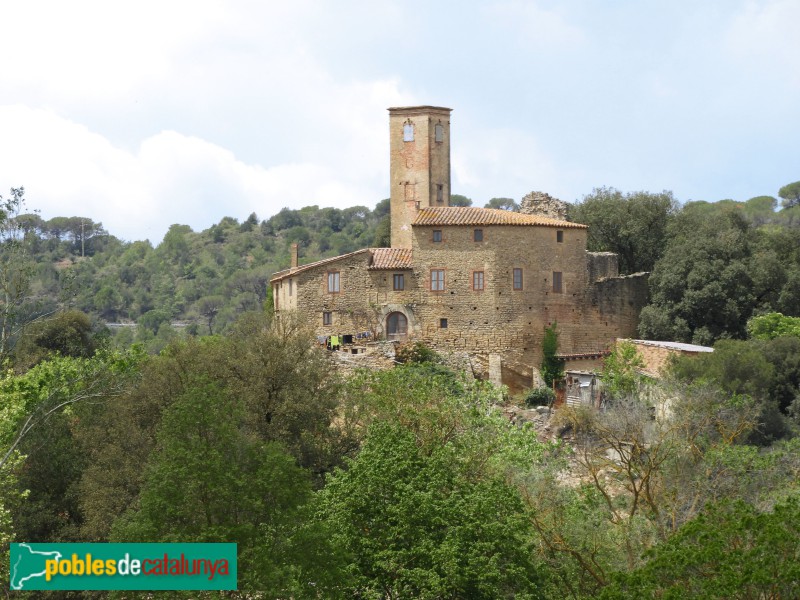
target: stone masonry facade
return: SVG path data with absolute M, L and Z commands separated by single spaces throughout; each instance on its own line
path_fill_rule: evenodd
M 446 177 L 423 160 L 405 161 L 413 149 L 408 147 L 403 155 L 392 141 L 392 248 L 369 248 L 276 273 L 271 280 L 278 315 L 294 312 L 311 325 L 318 336 L 369 335 L 369 339 L 421 340 L 438 351 L 468 353 L 478 374 L 509 386 L 514 392 L 531 386 L 536 379 L 545 327 L 558 323 L 560 353 L 599 352 L 611 346 L 616 338 L 635 336 L 640 311 L 647 301 L 647 275 L 619 277 L 615 254 L 586 252 L 587 226 L 530 211 L 526 214 L 492 209 L 449 207 L 449 118 L 438 134 L 446 136 L 441 142 L 425 128 L 440 121 L 449 109 L 413 107 L 406 109 L 389 109 L 392 134 L 402 140 L 404 124 L 420 118 L 426 126 L 416 126 L 414 140 L 401 143 L 425 146 L 414 151 L 424 154 L 446 148 L 448 156 L 435 158 L 439 165 L 447 164 Z M 417 190 L 413 202 L 393 189 L 412 179 L 424 183 L 424 194 Z M 423 170 L 423 174 L 409 172 L 409 164 Z M 446 186 L 447 194 L 439 196 L 439 185 Z

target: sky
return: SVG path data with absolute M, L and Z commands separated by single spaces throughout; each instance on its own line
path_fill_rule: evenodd
M 388 107 L 424 104 L 451 107 L 452 190 L 481 206 L 494 197 L 520 198 L 535 189 L 572 203 L 604 185 L 627 192 L 671 190 L 679 201 L 741 199 L 776 194 L 781 186 L 800 179 L 800 0 L 436 0 L 136 0 L 29 0 L 0 4 L 3 29 L 0 56 L 0 195 L 24 185 L 28 209 L 40 209 L 42 217 L 83 216 L 101 222 L 110 233 L 128 241 L 148 239 L 157 245 L 171 224 L 181 223 L 201 232 L 227 215 L 242 221 L 254 212 L 264 220 L 284 207 L 373 205 L 389 195 Z

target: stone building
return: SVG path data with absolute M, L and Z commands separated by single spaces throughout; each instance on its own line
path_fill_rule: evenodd
M 293 311 L 312 324 L 319 338 L 333 337 L 342 344 L 365 339 L 420 340 L 440 351 L 457 351 L 470 355 L 478 372 L 517 390 L 531 386 L 540 361 L 544 329 L 555 321 L 558 325 L 560 353 L 601 352 L 617 338 L 635 335 L 639 313 L 647 299 L 646 273 L 620 278 L 615 254 L 586 251 L 587 226 L 535 212 L 538 203 L 558 212 L 558 201 L 542 193 L 526 205 L 526 213 L 468 207 L 450 207 L 450 108 L 422 106 L 390 109 L 391 211 L 391 248 L 370 248 L 300 266 L 294 247 L 291 268 L 276 273 L 271 280 L 277 314 Z

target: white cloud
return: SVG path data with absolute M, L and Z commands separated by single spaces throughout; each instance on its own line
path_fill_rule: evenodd
M 167 130 L 144 140 L 134 152 L 115 146 L 101 135 L 48 111 L 17 106 L 0 107 L 0 131 L 5 139 L 13 139 L 17 142 L 0 145 L 0 163 L 13 180 L 4 182 L 8 187 L 24 185 L 30 209 L 41 209 L 44 219 L 56 216 L 86 216 L 103 223 L 111 233 L 125 239 L 150 239 L 157 244 L 171 223 L 186 223 L 199 231 L 226 216 L 242 219 L 253 211 L 264 219 L 286 205 L 297 208 L 310 204 L 345 207 L 357 204 L 372 205 L 384 195 L 371 184 L 376 177 L 362 177 L 358 161 L 352 156 L 355 169 L 342 174 L 332 164 L 307 162 L 276 165 L 268 168 L 242 162 L 230 151 L 202 139 Z M 345 153 L 354 150 L 345 146 Z

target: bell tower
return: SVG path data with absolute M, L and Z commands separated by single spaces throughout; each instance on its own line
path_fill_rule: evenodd
M 419 208 L 450 206 L 450 114 L 452 109 L 432 106 L 389 107 L 390 119 L 390 171 L 391 247 L 396 248 L 411 248 L 411 225 Z

